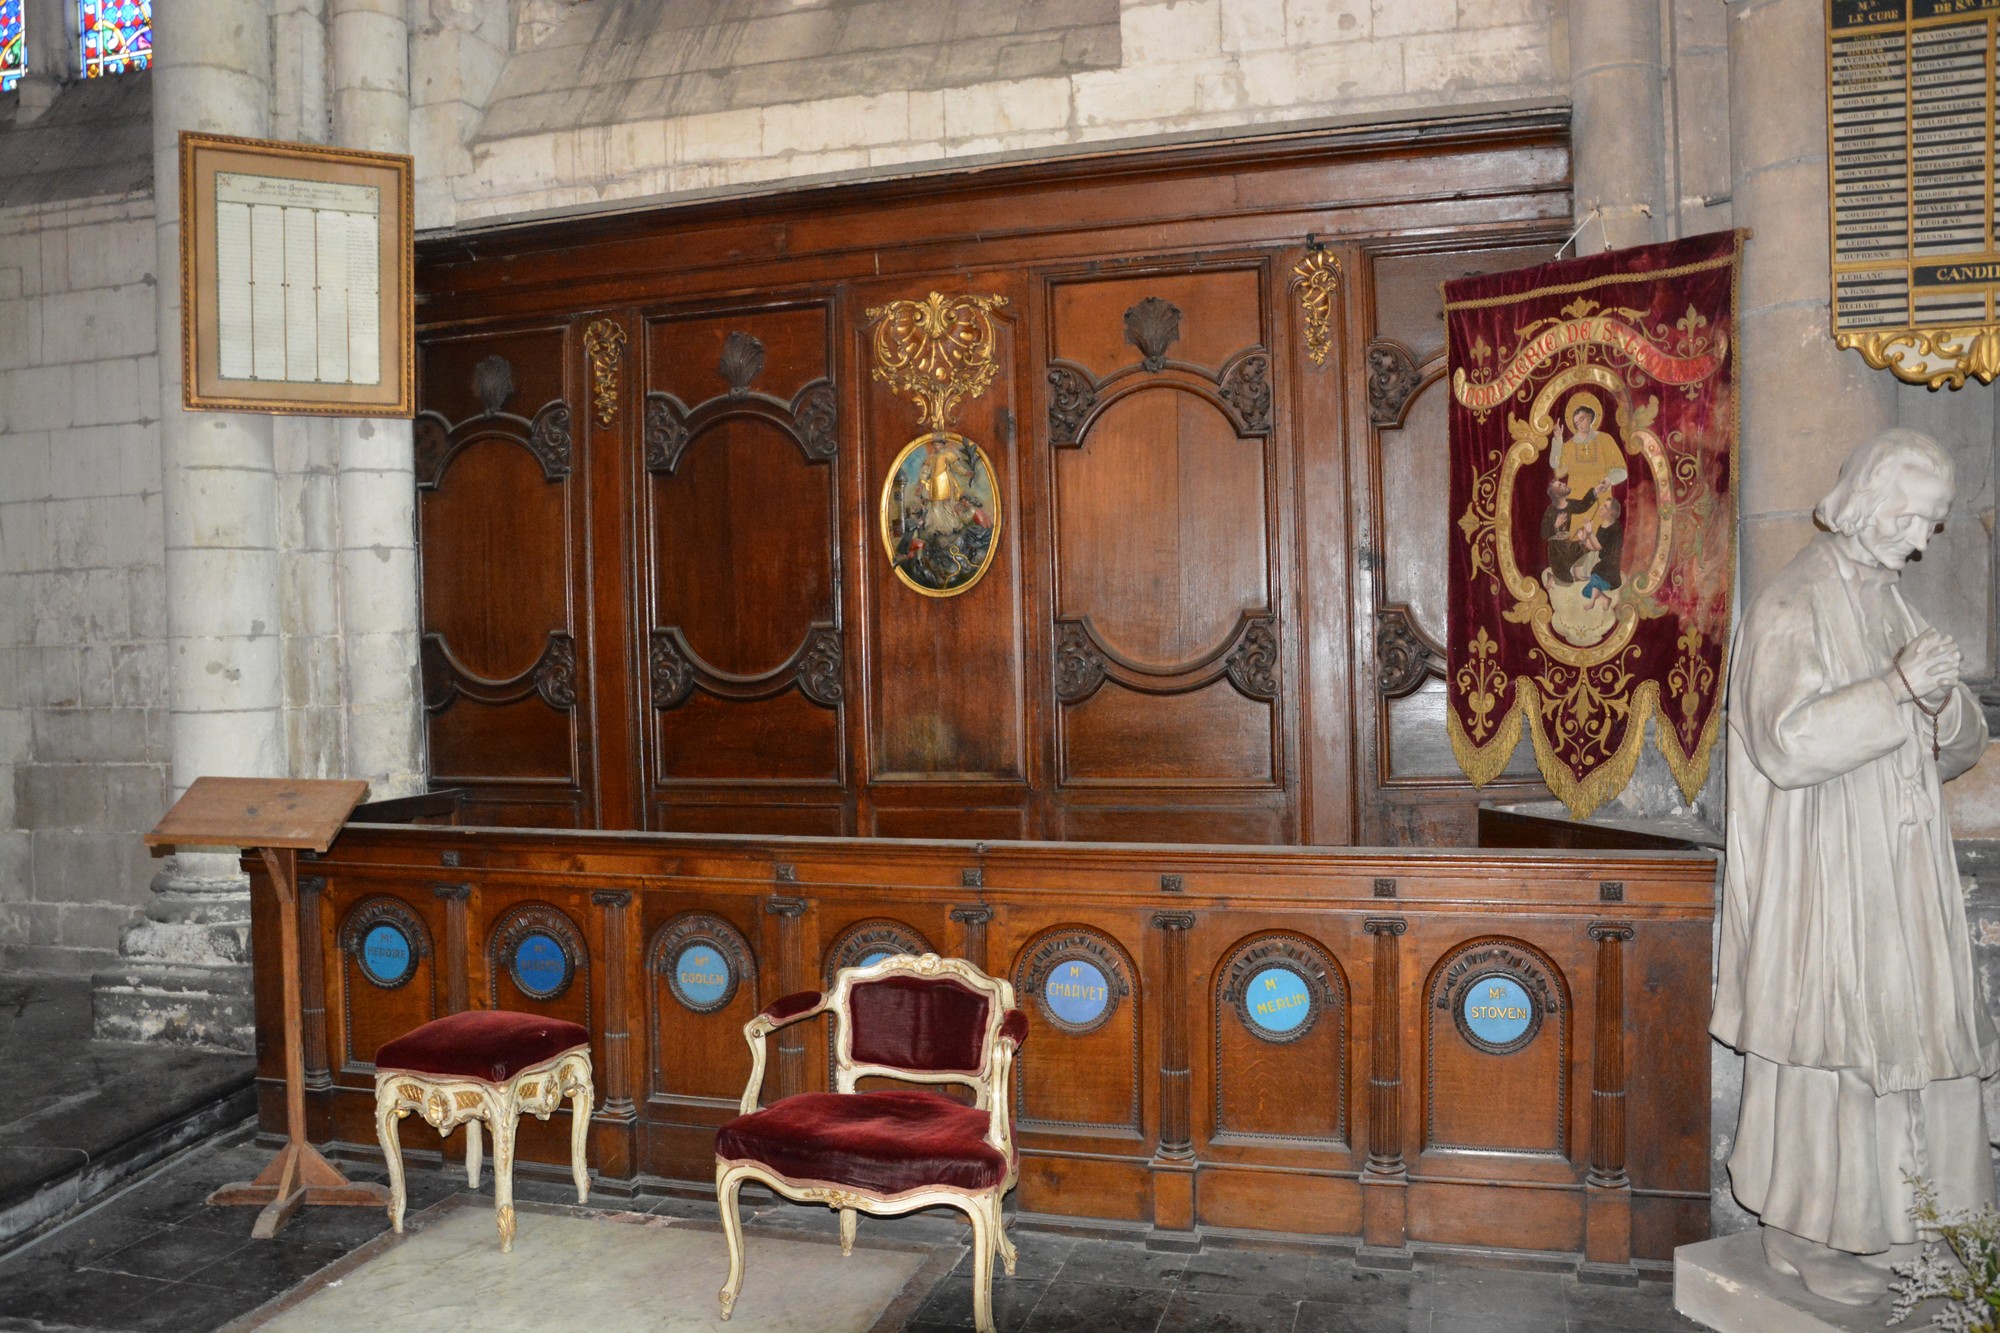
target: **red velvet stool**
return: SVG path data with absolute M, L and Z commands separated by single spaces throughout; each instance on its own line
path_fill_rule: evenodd
M 511 1184 L 516 1125 L 524 1111 L 545 1122 L 567 1096 L 572 1102 L 572 1172 L 580 1202 L 587 1202 L 586 1140 L 594 1094 L 588 1032 L 579 1024 L 532 1014 L 477 1009 L 434 1020 L 381 1046 L 376 1055 L 376 1120 L 390 1179 L 389 1213 L 395 1232 L 402 1232 L 406 1195 L 399 1140 L 399 1120 L 414 1110 L 443 1136 L 460 1123 L 467 1126 L 466 1164 L 468 1184 L 478 1187 L 481 1163 L 480 1122 L 485 1122 L 494 1139 L 496 1215 L 503 1253 L 510 1250 L 516 1229 Z

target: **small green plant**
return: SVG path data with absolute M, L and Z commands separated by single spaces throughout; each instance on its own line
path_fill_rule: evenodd
M 1909 1178 L 1917 1199 L 1910 1214 L 1928 1243 L 1916 1260 L 1893 1268 L 1904 1279 L 1890 1285 L 1895 1297 L 1890 1325 L 1901 1323 L 1924 1301 L 1940 1298 L 1945 1304 L 1932 1312 L 1929 1327 L 1942 1333 L 2000 1333 L 2000 1216 L 1990 1204 L 1975 1210 L 1940 1211 L 1934 1187 L 1926 1180 Z

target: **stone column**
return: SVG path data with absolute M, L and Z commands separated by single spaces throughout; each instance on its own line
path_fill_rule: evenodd
M 1591 0 L 1569 8 L 1569 35 L 1573 112 L 1574 211 L 1579 224 L 1595 208 L 1599 217 L 1583 227 L 1576 241 L 1578 255 L 1647 243 L 1667 237 L 1664 193 L 1665 123 L 1659 0 Z
M 271 421 L 265 414 L 190 414 L 181 408 L 178 135 L 184 129 L 254 137 L 268 132 L 270 42 L 263 0 L 207 0 L 161 5 L 154 16 L 153 107 L 161 437 L 164 493 L 171 783 L 176 797 L 200 775 L 285 776 L 289 769 L 283 717 L 278 565 Z M 98 977 L 94 1001 L 98 1034 L 125 1039 L 162 1037 L 250 1049 L 253 1023 L 248 960 L 248 884 L 234 851 L 181 851 L 156 877 L 146 918 L 125 930 L 119 965 Z
M 346 773 L 369 781 L 371 800 L 406 795 L 424 790 L 418 654 L 417 572 L 414 530 L 415 489 L 410 421 L 348 418 L 340 423 L 338 475 L 340 518 L 339 562 L 347 705 Z M 409 31 L 404 0 L 329 0 L 334 142 L 342 147 L 406 154 L 410 144 Z
M 1821 0 L 1742 0 L 1730 6 L 1729 45 L 1734 221 L 1756 233 L 1747 248 L 1739 293 L 1741 597 L 1746 602 L 1811 538 L 1811 513 L 1853 446 L 1896 421 L 1894 379 L 1835 346 L 1830 335 L 1830 307 L 1824 6 Z

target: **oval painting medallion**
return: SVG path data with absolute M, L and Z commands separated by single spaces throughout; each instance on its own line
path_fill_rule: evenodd
M 997 480 L 989 459 L 981 448 L 963 435 L 938 430 L 911 441 L 894 459 L 882 489 L 879 523 L 882 541 L 897 577 L 907 586 L 926 596 L 947 597 L 967 591 L 987 572 L 997 548 L 1001 518 Z

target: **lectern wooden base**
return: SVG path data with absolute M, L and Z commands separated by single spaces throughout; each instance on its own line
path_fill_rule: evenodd
M 223 1185 L 210 1194 L 205 1202 L 217 1206 L 259 1206 L 263 1208 L 253 1226 L 253 1238 L 270 1239 L 302 1205 L 387 1207 L 390 1191 L 383 1185 L 350 1181 L 311 1145 L 288 1143 L 254 1180 Z
M 208 1196 L 209 1204 L 260 1207 L 252 1234 L 257 1239 L 271 1239 L 302 1205 L 388 1206 L 388 1189 L 379 1185 L 351 1182 L 305 1140 L 304 1088 L 296 854 L 300 847 L 325 852 L 367 787 L 360 781 L 300 781 L 203 777 L 197 780 L 146 838 L 151 846 L 234 846 L 262 855 L 279 908 L 288 1143 L 254 1180 L 225 1185 Z

